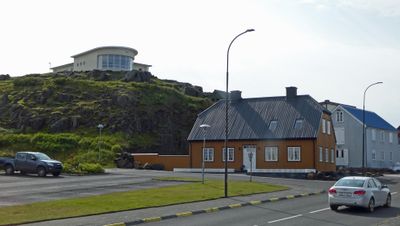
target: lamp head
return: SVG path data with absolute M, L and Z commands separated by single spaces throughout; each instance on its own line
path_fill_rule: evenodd
M 207 124 L 202 124 L 201 123 L 200 128 L 207 129 L 205 128 L 210 128 L 211 126 Z
M 253 29 L 247 29 L 246 32 L 252 32 L 256 30 Z

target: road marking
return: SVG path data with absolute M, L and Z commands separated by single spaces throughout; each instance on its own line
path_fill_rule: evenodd
M 395 195 L 399 192 L 391 192 L 391 195 Z
M 291 219 L 296 218 L 304 215 L 300 214 L 297 214 L 299 215 L 296 215 L 288 217 L 275 220 L 267 222 L 269 223 L 267 224 L 270 224 L 282 221 Z
M 313 211 L 309 212 L 311 214 L 320 212 L 331 209 L 328 207 L 329 208 L 325 208 Z

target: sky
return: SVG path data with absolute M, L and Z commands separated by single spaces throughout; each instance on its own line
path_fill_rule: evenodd
M 329 100 L 362 108 L 364 91 L 370 84 L 380 81 L 384 83 L 369 88 L 366 94 L 366 109 L 377 113 L 396 128 L 400 125 L 400 1 L 396 0 L 238 0 L 112 0 L 1 0 L 0 5 L 0 74 L 19 76 L 32 73 L 46 73 L 52 67 L 73 62 L 71 56 L 99 46 L 127 46 L 139 51 L 134 61 L 152 65 L 150 72 L 161 79 L 170 79 L 202 86 L 204 91 L 225 90 L 227 49 L 233 38 L 250 27 L 256 31 L 244 34 L 234 41 L 230 50 L 229 61 L 229 90 L 241 90 L 244 98 L 254 97 L 285 96 L 285 87 L 296 86 L 300 95 L 308 94 L 318 101 Z

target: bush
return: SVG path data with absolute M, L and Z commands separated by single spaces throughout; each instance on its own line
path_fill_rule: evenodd
M 14 85 L 15 86 L 19 87 L 30 86 L 34 86 L 41 85 L 42 83 L 42 79 L 33 77 L 19 77 L 21 78 L 16 78 L 12 80 Z
M 38 150 L 45 152 L 49 152 L 54 154 L 58 153 L 62 151 L 69 151 L 77 148 L 78 144 L 79 136 L 78 136 L 74 134 L 51 134 L 37 133 L 32 137 L 31 142 L 34 147 Z
M 63 171 L 66 173 L 71 174 L 98 174 L 103 173 L 105 172 L 101 165 L 97 163 L 90 163 L 74 164 L 66 163 L 65 162 Z

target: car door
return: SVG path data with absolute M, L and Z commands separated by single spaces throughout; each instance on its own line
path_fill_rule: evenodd
M 15 170 L 20 171 L 26 171 L 25 169 L 26 153 L 18 153 L 16 154 L 15 163 Z
M 31 173 L 35 173 L 36 169 L 36 161 L 37 159 L 35 155 L 31 154 L 27 154 L 26 163 L 25 162 L 26 169 L 25 169 L 26 171 Z
M 377 196 L 376 194 L 377 199 L 376 197 L 376 202 L 378 205 L 382 205 L 385 204 L 386 200 L 386 191 L 382 190 L 382 185 L 377 179 L 373 178 L 372 177 L 372 181 L 376 184 L 377 189 L 376 190 Z

